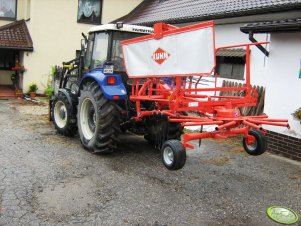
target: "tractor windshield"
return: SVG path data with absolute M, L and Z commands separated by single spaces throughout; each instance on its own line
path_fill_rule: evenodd
M 125 69 L 123 59 L 122 48 L 120 42 L 120 41 L 137 37 L 142 36 L 147 34 L 136 33 L 128 32 L 114 31 L 112 35 L 112 45 L 111 60 L 114 64 L 114 70 L 119 71 L 125 71 Z
M 87 50 L 87 65 L 91 67 L 89 68 L 92 69 L 99 67 L 103 67 L 103 65 L 107 60 L 108 50 L 108 46 L 109 34 L 106 32 L 100 32 L 102 33 L 97 33 L 96 32 L 95 37 L 93 37 L 94 34 L 91 35 L 91 40 L 89 40 L 89 42 Z M 89 60 L 89 59 L 90 57 L 91 61 L 90 63 Z M 92 59 L 91 59 L 91 55 L 92 55 Z M 93 40 L 93 38 L 94 39 L 94 43 Z
M 102 68 L 104 63 L 108 60 L 112 61 L 114 64 L 114 71 L 125 71 L 123 60 L 122 48 L 120 42 L 120 41 L 137 37 L 145 35 L 146 34 L 128 32 L 116 31 L 107 31 L 109 32 L 90 33 L 89 38 L 86 55 L 85 67 L 90 69 L 98 68 Z

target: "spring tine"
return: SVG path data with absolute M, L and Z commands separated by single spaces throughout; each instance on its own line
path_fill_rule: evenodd
M 200 129 L 200 133 L 204 132 L 203 131 L 203 124 Z M 199 139 L 199 148 L 201 145 L 202 139 Z

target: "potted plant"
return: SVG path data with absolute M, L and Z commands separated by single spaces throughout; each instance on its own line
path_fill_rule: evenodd
M 16 97 L 21 98 L 23 97 L 23 94 L 21 89 L 17 88 L 15 90 Z
M 36 92 L 38 89 L 37 84 L 32 82 L 31 82 L 29 86 L 29 93 L 31 98 L 35 98 L 36 96 Z
M 300 121 L 301 124 L 301 107 L 299 107 L 299 108 L 295 110 L 296 111 L 292 113 L 293 117 Z

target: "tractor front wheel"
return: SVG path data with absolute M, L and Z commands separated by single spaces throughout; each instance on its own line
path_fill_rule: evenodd
M 185 148 L 182 143 L 178 140 L 167 140 L 162 146 L 161 153 L 162 151 L 162 160 L 165 167 L 170 170 L 178 170 L 184 167 L 186 160 L 186 152 Z
M 248 154 L 256 156 L 259 155 L 263 154 L 266 151 L 267 147 L 267 141 L 265 136 L 261 131 L 255 130 L 249 130 L 249 136 L 253 137 L 252 141 L 247 142 L 247 138 L 244 137 L 243 140 L 243 146 L 245 150 Z
M 78 128 L 81 142 L 85 148 L 94 153 L 100 153 L 111 152 L 112 150 L 117 148 L 118 136 L 121 131 L 120 128 L 121 112 L 119 107 L 115 103 L 111 101 L 106 99 L 101 90 L 99 86 L 96 82 L 84 84 L 80 94 L 78 109 Z
M 57 97 L 54 100 L 52 104 L 52 114 L 53 120 L 55 127 L 58 132 L 59 133 L 66 136 L 74 136 L 77 130 L 76 125 L 76 115 L 75 110 L 69 102 L 67 97 L 63 93 L 59 93 Z

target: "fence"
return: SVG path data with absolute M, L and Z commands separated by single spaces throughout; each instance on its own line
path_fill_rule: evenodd
M 258 115 L 262 114 L 263 112 L 264 106 L 265 92 L 265 88 L 261 86 L 253 86 L 253 88 L 257 90 L 258 96 L 257 105 L 253 107 L 242 107 L 241 106 L 240 111 L 243 116 Z M 242 87 L 245 85 L 244 84 L 236 82 L 225 80 L 224 79 L 222 86 L 223 87 Z M 221 91 L 220 94 L 221 95 L 238 96 L 242 96 L 246 94 L 242 91 Z

